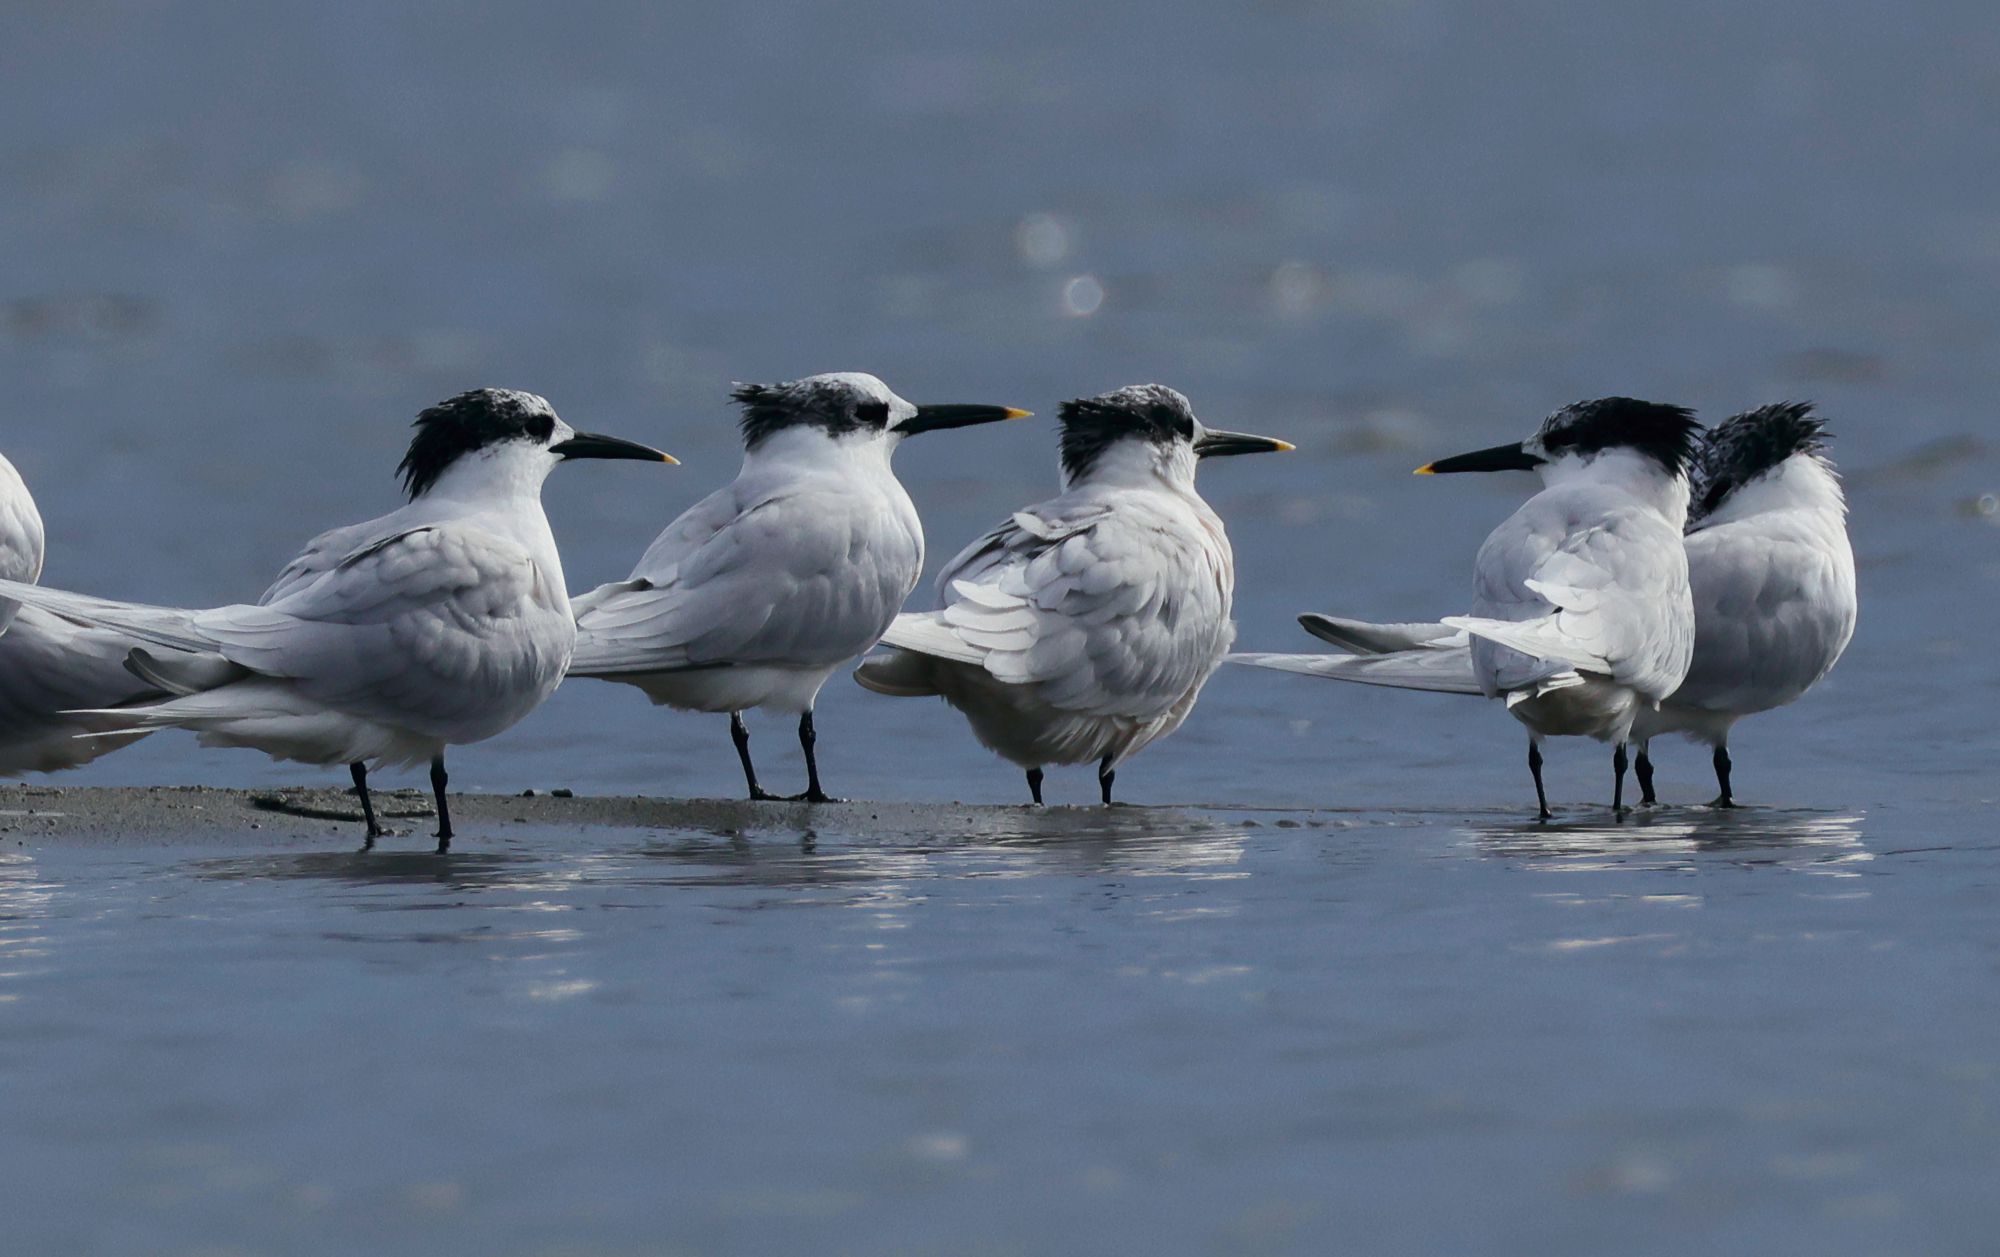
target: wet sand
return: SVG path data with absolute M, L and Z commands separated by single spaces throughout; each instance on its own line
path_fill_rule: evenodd
M 628 796 L 589 797 L 538 791 L 521 795 L 451 794 L 456 849 L 476 850 L 483 838 L 499 839 L 518 826 L 575 831 L 595 829 L 700 831 L 724 833 L 806 829 L 889 841 L 1021 827 L 1030 820 L 1035 831 L 1052 834 L 1102 829 L 1105 825 L 1186 828 L 1194 821 L 1189 809 L 1118 806 L 1114 808 L 995 806 L 858 801 L 821 803 Z M 334 788 L 255 790 L 196 787 L 60 787 L 13 785 L 0 788 L 0 835 L 10 844 L 170 845 L 242 839 L 248 845 L 320 844 L 330 838 L 357 839 L 363 819 L 354 793 Z M 423 847 L 435 829 L 435 811 L 428 792 L 406 789 L 373 791 L 379 819 L 393 832 L 384 845 L 413 840 Z

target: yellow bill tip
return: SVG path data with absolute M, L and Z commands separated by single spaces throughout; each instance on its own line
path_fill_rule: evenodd
M 659 460 L 670 465 L 679 465 L 681 461 L 673 456 L 662 451 L 659 451 Z
M 1436 475 L 1434 463 L 1428 463 L 1416 469 L 1412 474 L 1422 476 Z
M 1273 441 L 1274 452 L 1291 452 L 1297 449 L 1296 445 L 1290 442 L 1274 438 Z
M 1009 407 L 1005 409 L 1005 419 L 1010 420 L 1032 417 L 1033 412 L 1023 409 Z

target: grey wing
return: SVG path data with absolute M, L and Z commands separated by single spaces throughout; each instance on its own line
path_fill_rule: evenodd
M 1490 534 L 1475 557 L 1473 618 L 1514 622 L 1537 620 L 1550 614 L 1555 608 L 1526 584 L 1542 562 L 1555 552 L 1567 532 L 1565 517 L 1540 499 L 1532 499 Z M 1476 675 L 1489 698 L 1536 686 L 1549 677 L 1551 669 L 1547 660 L 1502 646 L 1487 636 L 1471 639 L 1471 658 Z
M 267 605 L 304 587 L 333 569 L 356 551 L 373 543 L 398 534 L 404 530 L 378 519 L 332 529 L 313 538 L 279 574 L 258 600 L 258 605 Z
M 1496 591 L 1487 604 L 1504 613 L 1445 620 L 1544 668 L 1551 663 L 1603 674 L 1645 695 L 1661 699 L 1674 690 L 1685 675 L 1693 645 L 1693 617 L 1685 552 L 1679 535 L 1658 514 L 1633 505 L 1609 509 L 1587 526 L 1565 529 L 1558 540 L 1548 521 L 1541 521 L 1505 564 L 1493 564 L 1492 573 L 1518 574 L 1519 591 Z M 1502 678 L 1501 691 L 1519 688 L 1525 681 L 1503 679 L 1521 671 L 1522 660 L 1506 658 L 1504 652 L 1485 665 Z
M 1039 699 L 1060 709 L 1093 715 L 1151 718 L 1169 709 L 1212 672 L 1231 641 L 1224 558 L 1205 551 L 1200 539 L 1132 512 L 1094 512 L 1086 519 L 1019 512 L 998 547 L 967 552 L 973 561 L 956 564 L 938 621 L 979 656 L 984 670 L 1000 682 L 1035 686 Z
M 837 495 L 815 492 L 777 495 L 758 502 L 697 539 L 690 528 L 670 547 L 658 542 L 631 580 L 594 591 L 579 603 L 577 650 L 570 669 L 575 675 L 609 676 L 762 662 L 829 667 L 866 652 L 888 627 L 914 587 L 922 565 L 922 541 L 912 519 Z
M 196 626 L 230 662 L 264 675 L 291 679 L 306 696 L 338 709 L 403 722 L 419 717 L 426 728 L 446 725 L 487 710 L 498 695 L 514 694 L 560 677 L 574 633 L 555 590 L 523 546 L 468 525 L 443 522 L 410 529 L 355 551 L 266 605 L 224 607 L 195 615 Z
M 1792 702 L 1830 671 L 1852 638 L 1857 612 L 1852 555 L 1845 538 L 1771 532 L 1753 519 L 1697 531 L 1686 538 L 1696 617 L 1696 636 L 1692 666 L 1674 698 L 1680 705 L 1746 714 Z

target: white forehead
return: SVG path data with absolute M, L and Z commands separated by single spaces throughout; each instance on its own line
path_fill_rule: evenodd
M 896 395 L 879 377 L 863 372 L 834 372 L 807 377 L 800 383 L 842 389 L 857 394 L 862 402 L 877 402 L 885 404 L 890 408 L 892 418 L 903 418 L 915 413 L 917 407 Z
M 540 413 L 555 414 L 553 406 L 542 396 L 519 390 L 495 388 L 489 390 L 497 402 L 510 402 L 527 410 L 531 413 Z

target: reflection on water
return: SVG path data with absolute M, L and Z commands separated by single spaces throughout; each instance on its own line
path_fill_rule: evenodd
M 285 852 L 197 860 L 196 874 L 205 879 L 331 881 L 363 892 L 399 885 L 469 891 L 548 891 L 583 883 L 658 886 L 728 886 L 808 889 L 902 881 L 1028 877 L 1051 872 L 1196 879 L 1239 877 L 1247 825 L 1168 809 L 1120 808 L 999 808 L 952 811 L 940 832 L 838 833 L 820 827 L 775 825 L 666 831 L 634 844 L 618 845 L 615 830 L 592 830 L 590 850 L 538 848 L 536 837 L 506 851 L 470 849 L 444 855 L 410 851 Z
M 1732 809 L 1694 808 L 1639 809 L 1619 820 L 1607 812 L 1580 819 L 1559 818 L 1553 822 L 1521 821 L 1470 826 L 1461 833 L 1484 854 L 1523 860 L 1552 871 L 1583 872 L 1612 868 L 1692 866 L 1697 856 L 1712 864 L 1716 856 L 1742 866 L 1775 865 L 1834 875 L 1854 875 L 1853 865 L 1873 859 L 1863 843 L 1864 813 L 1745 807 Z
M 52 946 L 47 920 L 58 886 L 45 880 L 34 857 L 24 853 L 0 854 L 0 1003 L 11 1003 L 21 998 L 13 986 L 23 978 L 40 977 L 53 971 Z

